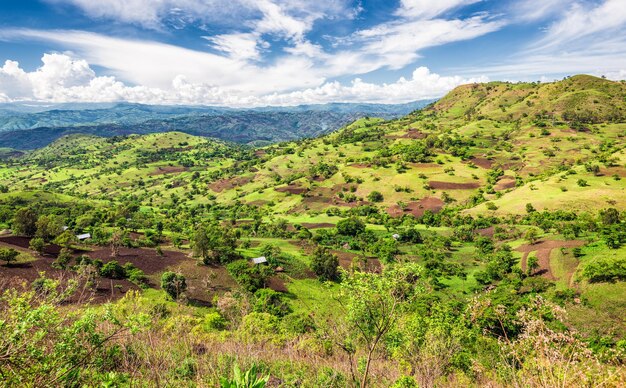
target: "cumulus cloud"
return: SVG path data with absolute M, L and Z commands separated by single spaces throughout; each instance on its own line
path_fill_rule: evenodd
M 410 79 L 401 78 L 391 84 L 377 84 L 365 82 L 358 78 L 353 80 L 350 85 L 343 85 L 338 82 L 328 82 L 316 87 L 289 92 L 277 93 L 251 94 L 241 89 L 220 87 L 204 83 L 191 82 L 183 75 L 178 75 L 173 78 L 167 88 L 139 86 L 130 86 L 110 76 L 97 76 L 85 60 L 73 58 L 66 54 L 44 54 L 42 59 L 43 65 L 33 72 L 25 72 L 16 61 L 8 61 L 0 69 L 0 102 L 34 100 L 50 102 L 103 102 L 124 101 L 153 104 L 223 105 L 237 107 L 246 107 L 272 105 L 291 105 L 345 101 L 397 103 L 439 97 L 456 86 L 465 83 L 487 81 L 484 77 L 466 79 L 457 76 L 447 77 L 432 73 L 425 67 L 416 68 Z

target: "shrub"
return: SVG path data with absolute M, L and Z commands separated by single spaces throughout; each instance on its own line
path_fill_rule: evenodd
M 111 279 L 125 279 L 126 275 L 124 268 L 117 261 L 113 260 L 103 265 L 100 269 L 100 276 Z
M 338 233 L 345 236 L 356 236 L 360 234 L 365 231 L 365 224 L 359 219 L 355 217 L 349 217 L 351 218 L 344 219 L 338 222 L 336 226 Z
M 337 256 L 333 254 L 327 249 L 323 247 L 318 247 L 313 254 L 311 266 L 316 275 L 322 280 L 336 280 L 338 277 L 338 271 L 339 261 Z
M 376 191 L 372 191 L 367 197 L 369 201 L 374 202 L 382 202 L 384 199 L 384 197 L 380 192 Z
M 29 243 L 29 248 L 41 254 L 43 253 L 45 245 L 43 238 L 37 237 L 32 239 L 31 239 Z
M 253 311 L 263 313 L 268 313 L 275 316 L 282 317 L 291 312 L 291 309 L 287 303 L 283 300 L 283 295 L 271 289 L 264 288 L 256 291 L 255 296 L 256 301 L 253 307 Z
M 175 300 L 179 299 L 181 295 L 185 292 L 187 288 L 186 279 L 184 275 L 168 271 L 164 273 L 161 278 L 161 285 L 162 289 L 166 292 L 168 296 Z
M 626 281 L 626 258 L 619 258 L 615 259 L 609 259 L 601 260 L 588 264 L 583 271 L 583 276 L 593 283 L 598 282 Z

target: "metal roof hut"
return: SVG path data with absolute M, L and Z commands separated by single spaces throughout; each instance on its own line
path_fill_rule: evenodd
M 253 258 L 252 260 L 253 264 L 257 265 L 264 264 L 268 264 L 268 262 L 265 256 L 259 256 L 261 257 Z

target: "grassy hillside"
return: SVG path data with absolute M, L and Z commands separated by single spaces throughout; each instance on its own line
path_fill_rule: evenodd
M 110 137 L 72 135 L 0 164 L 0 229 L 8 229 L 0 238 L 0 247 L 18 250 L 17 262 L 0 268 L 3 285 L 42 285 L 41 271 L 54 280 L 77 276 L 86 299 L 65 298 L 72 306 L 90 304 L 98 311 L 109 301 L 108 311 L 133 311 L 123 324 L 138 332 L 116 340 L 121 368 L 105 367 L 117 379 L 147 384 L 212 386 L 235 365 L 259 365 L 277 379 L 275 386 L 351 386 L 364 379 L 372 386 L 419 383 L 424 386 L 547 385 L 622 385 L 626 378 L 623 355 L 626 336 L 624 250 L 626 246 L 626 85 L 588 76 L 575 76 L 556 83 L 492 83 L 461 86 L 429 107 L 396 120 L 361 119 L 327 136 L 254 148 L 175 132 Z M 58 238 L 64 225 L 74 234 L 91 232 L 91 239 L 81 243 Z M 185 276 L 185 287 L 162 284 L 162 275 L 168 271 Z M 385 316 L 393 320 L 375 344 L 368 335 L 385 326 Z M 96 385 L 110 378 L 88 368 Z M 252 266 L 250 259 L 265 256 L 269 265 Z M 158 371 L 150 373 L 153 360 L 160 360 Z M 117 277 L 112 260 L 124 266 Z M 169 354 L 158 353 L 158 348 L 175 349 Z M 45 239 L 39 252 L 33 241 Z M 369 359 L 373 368 L 365 373 L 364 364 Z M 370 322 L 366 331 L 358 324 Z

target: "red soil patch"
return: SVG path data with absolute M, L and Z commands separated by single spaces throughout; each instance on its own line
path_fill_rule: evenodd
M 257 150 L 254 152 L 255 156 L 259 157 L 259 158 L 264 156 L 268 154 L 267 153 L 265 150 Z
M 536 251 L 536 256 L 538 259 L 539 268 L 537 272 L 546 278 L 552 280 L 556 280 L 550 269 L 550 256 L 553 249 L 570 248 L 578 247 L 584 245 L 584 241 L 575 240 L 565 241 L 548 240 L 533 244 L 526 244 L 519 247 L 516 250 L 523 253 L 522 259 L 520 263 L 522 270 L 526 271 L 526 264 L 529 253 Z
M 106 248 L 91 252 L 87 252 L 86 255 L 93 259 L 99 259 L 106 263 L 113 260 L 117 261 L 122 265 L 127 263 L 131 263 L 135 266 L 143 271 L 148 275 L 163 272 L 168 268 L 190 259 L 183 252 L 169 251 L 163 251 L 163 256 L 158 255 L 155 250 L 139 248 L 120 248 L 119 253 L 117 257 L 112 257 L 110 249 Z
M 493 226 L 490 227 L 481 229 L 477 229 L 476 232 L 480 235 L 486 237 L 493 237 L 495 232 L 495 227 Z
M 494 187 L 495 190 L 502 190 L 511 189 L 516 187 L 516 181 L 514 177 L 508 176 L 502 176 Z
M 479 157 L 475 157 L 469 160 L 469 162 L 471 162 L 475 165 L 482 168 L 486 169 L 490 169 L 493 165 L 493 161 L 485 158 Z
M 330 251 L 337 256 L 339 260 L 339 264 L 343 269 L 349 270 L 352 266 L 355 258 L 359 257 L 360 258 L 364 257 L 353 253 L 336 250 Z M 373 258 L 366 258 L 365 262 L 358 262 L 362 270 L 367 272 L 376 273 L 380 273 L 382 270 L 382 265 L 379 259 Z
M 610 167 L 608 168 L 602 168 L 600 171 L 601 174 L 605 176 L 610 176 L 617 175 L 620 177 L 626 177 L 626 168 L 622 167 Z
M 336 226 L 334 225 L 336 224 L 328 223 L 301 223 L 301 227 L 302 226 L 308 229 L 331 228 Z
M 358 168 L 370 168 L 371 166 L 371 164 L 367 163 L 352 163 L 354 164 L 350 164 L 349 167 Z
M 30 237 L 16 236 L 4 236 L 0 238 L 0 242 L 20 248 L 29 249 L 29 246 L 31 238 Z M 61 247 L 55 244 L 49 244 L 44 247 L 43 255 L 46 256 L 56 258 L 60 252 Z
M 432 189 L 439 190 L 466 190 L 475 189 L 481 186 L 479 183 L 475 182 L 461 183 L 451 182 L 429 181 L 429 185 Z
M 186 167 L 178 166 L 167 166 L 165 167 L 159 167 L 154 171 L 149 174 L 149 175 L 153 176 L 158 175 L 169 174 L 180 173 L 185 172 L 190 170 Z
M 12 288 L 25 289 L 29 289 L 33 281 L 39 278 L 40 272 L 45 272 L 47 278 L 59 279 L 63 285 L 68 280 L 77 276 L 74 272 L 55 269 L 51 265 L 54 260 L 43 258 L 30 262 L 0 267 L 0 290 L 6 290 Z M 101 278 L 97 278 L 95 290 L 85 288 L 84 285 L 79 286 L 76 293 L 69 298 L 68 303 L 102 303 L 123 297 L 127 290 L 138 289 L 136 285 L 126 280 L 116 280 Z
M 425 211 L 429 210 L 435 213 L 439 212 L 443 207 L 444 203 L 441 199 L 433 197 L 427 197 L 415 202 L 409 202 L 404 210 L 398 205 L 393 205 L 387 209 L 388 214 L 393 217 L 400 217 L 405 214 L 410 214 L 415 217 L 419 217 L 423 216 Z
M 407 165 L 417 169 L 421 169 L 436 168 L 441 167 L 439 164 L 435 163 L 406 163 Z
M 241 178 L 236 178 L 226 179 L 228 178 L 221 179 L 211 183 L 208 187 L 213 191 L 219 193 L 225 190 L 229 190 L 239 186 L 242 186 L 253 181 L 254 177 L 239 177 Z
M 308 189 L 304 187 L 302 187 L 295 185 L 291 185 L 291 184 L 286 186 L 275 188 L 276 193 L 277 192 L 295 194 L 302 194 L 308 191 Z
M 256 207 L 261 207 L 269 203 L 269 201 L 261 200 L 256 200 L 254 201 L 248 202 L 249 205 L 258 206 Z
M 288 290 L 283 280 L 278 276 L 273 276 L 269 278 L 268 278 L 266 283 L 266 287 L 271 289 L 277 292 L 287 293 L 289 291 Z
M 388 139 L 423 139 L 427 137 L 427 135 L 417 129 L 413 128 L 411 128 L 403 135 L 385 135 L 384 137 Z

